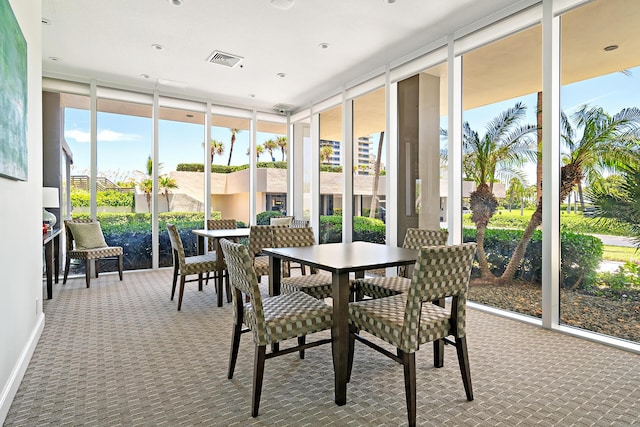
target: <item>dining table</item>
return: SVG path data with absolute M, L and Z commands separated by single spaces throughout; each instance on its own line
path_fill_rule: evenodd
M 327 271 L 332 274 L 333 323 L 331 331 L 335 381 L 335 403 L 340 406 L 346 403 L 349 337 L 348 306 L 350 299 L 349 281 L 351 272 L 357 277 L 364 277 L 365 270 L 371 270 L 390 267 L 415 264 L 418 256 L 417 250 L 381 244 L 359 241 L 344 243 L 332 243 L 301 247 L 263 248 L 263 252 L 270 257 L 269 292 L 272 296 L 280 294 L 282 261 L 289 261 L 302 263 L 318 269 Z
M 224 258 L 220 244 L 220 239 L 225 239 L 236 240 L 244 237 L 248 237 L 250 232 L 250 228 L 233 228 L 231 229 L 195 229 L 191 231 L 198 237 L 197 242 L 197 250 L 200 255 L 204 254 L 206 245 L 205 239 L 213 239 L 215 243 L 216 263 L 217 270 L 216 279 L 217 305 L 220 308 L 223 304 L 223 284 L 224 262 Z M 227 291 L 227 302 L 231 303 L 231 294 Z

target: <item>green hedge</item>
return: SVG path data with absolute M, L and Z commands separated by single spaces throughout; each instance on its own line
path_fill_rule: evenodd
M 122 192 L 115 190 L 106 190 L 104 191 L 97 191 L 96 195 L 97 199 L 97 206 L 128 207 L 134 208 L 135 198 L 134 192 Z M 83 190 L 72 190 L 70 197 L 72 206 L 79 207 L 90 207 L 90 192 Z
M 250 168 L 249 164 L 228 166 L 224 165 L 213 164 L 211 167 L 211 172 L 216 173 L 224 173 L 226 174 Z M 198 172 L 204 172 L 204 165 L 199 163 L 182 163 L 177 165 L 176 169 L 177 171 Z M 266 168 L 287 169 L 287 162 L 279 161 L 274 162 L 257 162 L 257 168 Z
M 595 237 L 567 232 L 561 232 L 561 247 L 562 285 L 566 288 L 572 288 L 577 282 L 579 289 L 588 286 L 595 281 L 597 268 L 602 258 L 603 246 L 601 240 Z M 491 272 L 498 276 L 503 273 L 523 233 L 521 230 L 510 230 L 486 229 L 484 246 Z M 542 231 L 535 231 L 528 246 L 522 263 L 516 277 L 536 282 L 541 280 L 542 263 Z M 463 233 L 463 242 L 476 241 L 476 229 L 464 228 Z M 473 274 L 478 274 L 475 268 Z
M 355 216 L 353 227 L 354 232 L 353 241 L 365 241 L 384 244 L 386 241 L 386 227 L 382 220 L 365 217 Z M 330 216 L 320 216 L 320 243 L 333 243 L 342 241 L 342 216 L 334 215 Z

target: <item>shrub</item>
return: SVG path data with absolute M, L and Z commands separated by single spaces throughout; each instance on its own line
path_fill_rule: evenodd
M 602 242 L 596 237 L 565 232 L 561 232 L 561 258 L 562 272 L 561 283 L 566 288 L 578 287 L 583 288 L 589 286 L 595 281 L 597 268 L 602 258 Z M 523 232 L 518 230 L 486 229 L 484 246 L 491 272 L 498 276 L 502 274 L 513 253 L 516 246 L 520 240 Z M 526 250 L 525 256 L 516 276 L 524 279 L 527 278 L 532 281 L 539 281 L 542 269 L 542 235 L 541 231 L 535 231 Z M 463 242 L 476 241 L 476 230 L 465 228 L 463 232 Z
M 115 190 L 106 190 L 104 191 L 97 191 L 96 196 L 96 200 L 97 206 L 126 207 L 134 208 L 135 192 L 122 192 Z M 72 206 L 77 207 L 90 207 L 90 192 L 83 190 L 73 189 L 70 196 Z
M 277 211 L 265 211 L 256 215 L 256 224 L 259 225 L 269 225 L 270 223 L 270 219 L 273 218 L 282 217 L 284 216 L 281 212 Z
M 353 241 L 366 241 L 378 243 L 386 243 L 386 226 L 381 220 L 364 217 L 355 216 L 354 219 L 354 232 Z M 334 243 L 342 241 L 342 216 L 334 215 L 330 216 L 320 216 L 320 243 Z

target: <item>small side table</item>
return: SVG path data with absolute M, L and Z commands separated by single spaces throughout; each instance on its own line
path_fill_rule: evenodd
M 45 263 L 47 287 L 47 299 L 52 299 L 53 293 L 53 282 L 55 276 L 55 281 L 56 285 L 60 281 L 58 280 L 60 265 L 59 259 L 60 245 L 60 235 L 63 229 L 59 228 L 55 228 L 43 234 L 42 242 L 45 252 Z

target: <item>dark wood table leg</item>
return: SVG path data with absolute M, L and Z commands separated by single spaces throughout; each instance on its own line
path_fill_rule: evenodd
M 204 255 L 204 251 L 205 245 L 204 236 L 198 235 L 197 238 L 197 249 L 198 255 Z
M 222 307 L 223 303 L 223 255 L 219 239 L 216 239 L 216 270 L 216 281 L 217 303 L 217 307 Z M 226 296 L 229 297 L 229 295 Z
M 271 296 L 280 295 L 281 291 L 280 287 L 282 262 L 280 258 L 270 256 L 269 261 L 269 295 Z M 279 348 L 279 343 L 275 343 L 271 345 L 272 349 L 272 353 L 278 352 Z
M 345 405 L 346 401 L 348 366 L 349 331 L 348 318 L 349 288 L 349 273 L 333 273 L 332 280 L 333 315 L 332 338 L 332 348 L 335 378 L 335 403 L 340 406 Z
M 59 283 L 60 260 L 60 233 L 53 239 L 53 257 L 54 275 L 54 279 L 55 285 Z
M 49 240 L 45 245 L 45 269 L 46 273 L 47 293 L 47 299 L 52 299 L 53 273 L 53 240 Z

